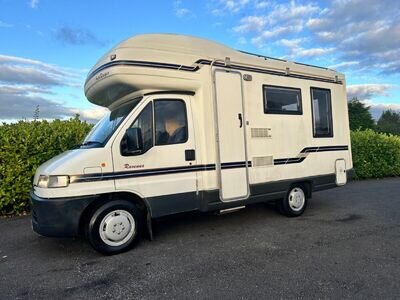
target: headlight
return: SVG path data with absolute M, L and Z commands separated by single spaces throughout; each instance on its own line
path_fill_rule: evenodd
M 45 188 L 52 188 L 67 187 L 69 184 L 69 176 L 64 175 L 60 176 L 50 175 L 51 176 L 44 175 L 40 175 L 39 178 L 38 183 L 38 187 Z

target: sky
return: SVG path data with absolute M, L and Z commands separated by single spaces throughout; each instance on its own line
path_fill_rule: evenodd
M 113 1 L 93 0 L 0 0 L 0 120 L 8 122 L 22 119 L 31 120 L 39 104 L 40 117 L 48 119 L 72 117 L 78 112 L 84 120 L 95 121 L 104 114 L 104 109 L 91 104 L 86 100 L 83 90 L 84 81 L 89 70 L 102 55 L 119 42 L 134 35 L 149 33 L 169 33 L 186 34 L 217 41 L 233 48 L 269 56 L 332 68 L 346 74 L 348 99 L 355 97 L 368 103 L 374 117 L 378 118 L 384 109 L 400 110 L 400 0 L 277 1 L 243 0 L 152 1 L 118 0 Z

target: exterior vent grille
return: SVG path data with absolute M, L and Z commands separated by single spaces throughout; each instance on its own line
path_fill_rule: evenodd
M 271 136 L 271 128 L 251 128 L 251 134 L 252 138 L 270 138 Z
M 263 156 L 259 157 L 253 157 L 252 166 L 256 167 L 261 166 L 272 166 L 273 164 L 273 156 Z

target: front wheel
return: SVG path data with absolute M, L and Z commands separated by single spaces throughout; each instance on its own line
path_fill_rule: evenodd
M 86 235 L 89 242 L 94 249 L 104 254 L 112 255 L 126 251 L 130 249 L 139 241 L 143 227 L 143 216 L 141 211 L 133 203 L 123 200 L 117 200 L 104 204 L 95 210 L 86 226 Z
M 305 189 L 303 185 L 298 184 L 291 186 L 284 199 L 278 202 L 278 207 L 281 213 L 289 217 L 296 217 L 302 215 L 306 208 L 307 204 L 307 194 Z

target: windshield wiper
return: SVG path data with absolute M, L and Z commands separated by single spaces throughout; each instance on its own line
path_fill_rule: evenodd
M 87 141 L 80 144 L 78 144 L 74 146 L 73 145 L 73 149 L 75 149 L 86 146 L 92 146 L 96 145 L 103 146 L 103 143 L 98 141 Z

